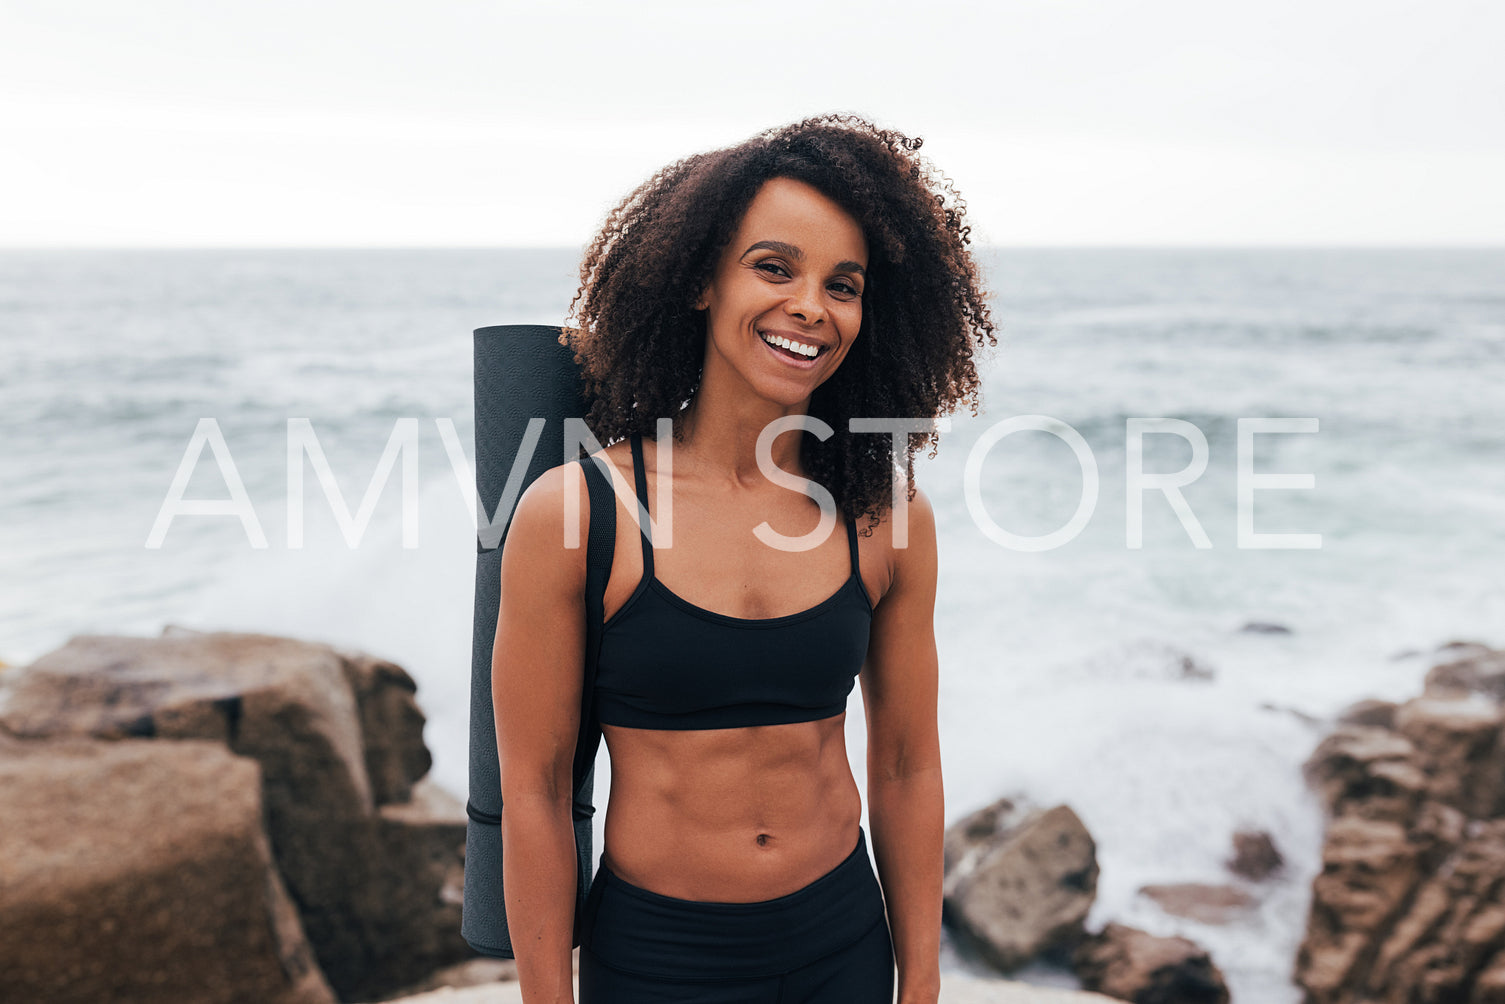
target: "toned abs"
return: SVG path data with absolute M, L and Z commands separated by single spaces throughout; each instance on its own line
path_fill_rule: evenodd
M 834 868 L 850 853 L 861 814 L 861 799 L 847 759 L 842 715 L 817 721 L 733 729 L 676 732 L 605 726 L 604 732 L 613 767 L 605 831 L 606 863 L 627 881 L 664 895 L 712 902 L 748 902 L 774 898 L 797 890 Z

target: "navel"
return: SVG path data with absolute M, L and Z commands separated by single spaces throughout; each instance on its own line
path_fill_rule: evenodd
M 772 835 L 765 833 L 758 834 L 756 839 L 759 846 L 766 846 L 773 840 Z

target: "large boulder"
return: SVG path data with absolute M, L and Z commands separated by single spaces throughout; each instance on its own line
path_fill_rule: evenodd
M 1083 925 L 1095 895 L 1098 872 L 1093 839 L 1075 813 L 1066 805 L 1043 810 L 1026 807 L 1010 799 L 1001 799 L 949 827 L 945 841 L 944 919 L 965 942 L 1001 970 L 1011 972 L 1043 953 L 1066 953 L 1083 934 Z
M 464 806 L 432 789 L 414 789 L 430 765 L 412 678 L 392 663 L 318 643 L 264 635 L 172 629 L 161 638 L 80 636 L 22 670 L 8 672 L 0 728 L 30 741 L 77 735 L 103 739 L 210 740 L 260 765 L 271 850 L 324 974 L 343 1000 L 373 999 L 417 981 L 434 969 L 474 956 L 459 934 L 460 902 L 453 889 L 463 868 Z
M 1505 717 L 1498 702 L 1505 654 L 1477 645 L 1453 645 L 1446 652 L 1450 661 L 1430 671 L 1423 695 L 1394 706 L 1385 716 L 1345 714 L 1344 723 L 1320 743 L 1304 768 L 1330 813 L 1320 874 L 1314 879 L 1306 933 L 1296 959 L 1295 976 L 1312 1004 L 1346 1004 L 1372 1001 L 1505 1002 L 1505 792 Z
M 375 806 L 365 762 L 359 711 L 342 657 L 326 646 L 273 636 L 223 633 L 198 634 L 178 633 L 168 637 L 78 636 L 34 662 L 10 680 L 10 695 L 0 719 L 6 729 L 20 738 L 48 738 L 65 735 L 117 738 L 214 739 L 262 764 L 269 809 L 274 818 L 314 805 L 323 816 L 368 816 Z
M 262 825 L 263 809 L 258 765 L 212 742 L 70 741 L 25 744 L 0 737 L 0 995 L 6 1000 L 80 1004 L 185 1001 L 203 1004 L 262 1001 L 272 1004 L 329 1004 L 336 999 L 321 972 L 274 865 Z

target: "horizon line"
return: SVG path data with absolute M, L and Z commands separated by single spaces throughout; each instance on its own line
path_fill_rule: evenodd
M 1505 239 L 1498 242 L 1442 242 L 1438 241 L 1330 242 L 1263 241 L 1251 242 L 1161 242 L 1003 243 L 971 244 L 973 251 L 1079 251 L 1122 250 L 1163 251 L 1310 250 L 1355 251 L 1412 250 L 1505 251 Z M 186 243 L 182 244 L 0 244 L 0 253 L 137 251 L 141 252 L 322 251 L 353 252 L 473 251 L 583 252 L 586 244 L 470 244 L 466 243 L 358 244 L 289 244 Z

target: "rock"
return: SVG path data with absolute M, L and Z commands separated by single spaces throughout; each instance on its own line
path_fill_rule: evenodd
M 333 820 L 325 824 L 320 858 L 326 861 L 335 847 L 343 849 L 345 858 L 337 864 L 303 863 L 299 870 L 304 877 L 300 890 L 311 936 L 320 948 L 320 961 L 332 985 L 341 988 L 342 999 L 363 999 L 390 994 L 394 988 L 410 985 L 434 970 L 475 957 L 460 935 L 460 905 L 463 900 L 463 850 L 465 842 L 464 806 L 426 781 L 416 786 L 414 803 L 382 807 L 374 820 Z
M 0 965 L 5 1000 L 92 1004 L 102 1001 L 192 1001 L 199 1004 L 263 1001 L 273 1004 L 331 1004 L 336 999 L 321 974 L 275 867 L 262 826 L 263 807 L 258 766 L 212 742 L 64 741 L 41 744 L 0 740 Z
M 1392 987 L 1409 987 L 1413 998 L 1423 993 L 1439 995 L 1436 999 L 1466 999 L 1481 968 L 1505 946 L 1505 905 L 1500 902 L 1499 891 L 1505 883 L 1505 821 L 1496 821 L 1471 831 L 1466 827 L 1462 846 L 1449 846 L 1447 858 L 1425 878 L 1403 916 L 1384 937 L 1368 973 L 1367 985 L 1377 990 Z
M 1378 927 L 1388 922 L 1421 879 L 1417 848 L 1407 840 L 1405 828 L 1400 822 L 1372 820 L 1353 815 L 1337 818 L 1330 827 L 1324 843 L 1322 873 L 1313 881 L 1313 899 L 1307 930 L 1296 960 L 1295 977 L 1316 1002 L 1347 1000 L 1339 995 L 1353 978 L 1362 974 L 1361 965 L 1370 954 Z
M 1352 817 L 1334 819 L 1324 848 L 1323 871 L 1315 881 L 1307 932 L 1297 956 L 1296 979 L 1308 989 L 1313 1004 L 1389 999 L 1475 1000 L 1468 990 L 1491 957 L 1500 951 L 1505 924 L 1497 893 L 1505 879 L 1505 822 L 1473 827 L 1458 810 L 1431 801 L 1411 828 Z
M 1043 953 L 1066 950 L 1083 932 L 1083 923 L 1095 896 L 1098 869 L 1093 839 L 1074 812 L 1064 805 L 1046 810 L 1028 809 L 1006 798 L 958 822 L 948 831 L 944 891 L 944 918 L 964 942 L 1004 972 L 1014 969 Z
M 392 663 L 321 644 L 264 635 L 221 632 L 201 633 L 175 628 L 160 638 L 81 636 L 6 679 L 8 697 L 0 711 L 0 728 L 34 741 L 77 734 L 99 738 L 211 739 L 260 764 L 268 833 L 277 866 L 327 980 L 342 999 L 374 998 L 416 982 L 434 969 L 475 956 L 459 934 L 460 902 L 454 891 L 462 874 L 465 818 L 461 804 L 415 784 L 430 765 L 411 677 Z
M 1085 988 L 1139 1004 L 1228 1004 L 1229 993 L 1222 975 L 1205 951 L 1188 939 L 1176 937 L 1157 937 L 1122 924 L 1108 923 L 1100 933 L 1081 943 L 1073 954 L 1073 965 Z
M 1255 621 L 1249 621 L 1239 628 L 1240 633 L 1271 635 L 1290 635 L 1294 633 L 1290 627 L 1279 623 Z
M 1480 1004 L 1505 1004 L 1505 953 L 1499 953 L 1493 960 L 1478 976 L 1474 982 L 1474 1000 Z
M 943 845 L 945 872 L 949 875 L 971 857 L 982 854 L 991 849 L 1006 833 L 1040 810 L 1024 800 L 1004 797 L 974 812 L 946 829 Z
M 1394 702 L 1375 699 L 1366 699 L 1353 703 L 1338 713 L 1336 720 L 1338 724 L 1364 725 L 1388 729 L 1393 729 L 1394 715 L 1398 705 Z
M 1414 762 L 1416 752 L 1409 740 L 1385 728 L 1357 725 L 1341 725 L 1321 741 L 1303 767 L 1304 779 L 1318 790 L 1331 813 L 1337 816 L 1351 812 L 1369 818 L 1399 821 L 1411 818 L 1425 794 L 1429 779 Z
M 1248 893 L 1232 885 L 1188 882 L 1184 883 L 1154 884 L 1142 886 L 1138 891 L 1154 901 L 1167 913 L 1213 924 L 1223 924 L 1235 919 L 1237 915 L 1255 905 L 1256 899 Z
M 1433 666 L 1426 675 L 1423 693 L 1428 696 L 1453 696 L 1471 693 L 1483 695 L 1495 702 L 1505 700 L 1505 651 L 1494 651 L 1477 645 L 1451 651 L 1451 660 Z
M 1505 718 L 1498 699 L 1505 655 L 1472 643 L 1444 646 L 1451 660 L 1432 669 L 1423 694 L 1363 720 L 1370 724 L 1343 724 L 1320 744 L 1307 764 L 1308 778 L 1318 787 L 1331 813 L 1324 846 L 1322 871 L 1313 882 L 1310 913 L 1294 971 L 1309 1004 L 1366 1004 L 1371 1001 L 1505 1001 L 1505 746 Z
M 1237 875 L 1256 881 L 1262 881 L 1283 867 L 1284 860 L 1275 845 L 1273 839 L 1266 831 L 1238 831 L 1233 834 L 1233 857 L 1226 862 L 1228 868 Z
M 432 758 L 422 738 L 425 719 L 416 702 L 416 684 L 400 666 L 359 652 L 340 651 L 347 679 L 356 698 L 364 744 L 365 764 L 376 805 L 406 802 L 414 782 L 426 775 L 432 764 Z
M 1427 777 L 1426 796 L 1455 807 L 1471 817 L 1491 818 L 1505 808 L 1505 761 L 1502 757 L 1501 736 L 1505 718 L 1499 705 L 1475 694 L 1460 698 L 1417 697 L 1403 703 L 1396 711 L 1394 725 L 1396 732 L 1409 740 L 1415 750 L 1415 764 Z
M 19 738 L 43 738 L 70 735 L 104 738 L 214 739 L 262 763 L 269 812 L 275 819 L 300 806 L 317 806 L 322 816 L 363 817 L 375 807 L 365 766 L 358 709 L 341 658 L 326 646 L 266 635 L 215 633 L 164 637 L 79 636 L 29 665 L 9 686 L 10 694 L 0 722 Z

